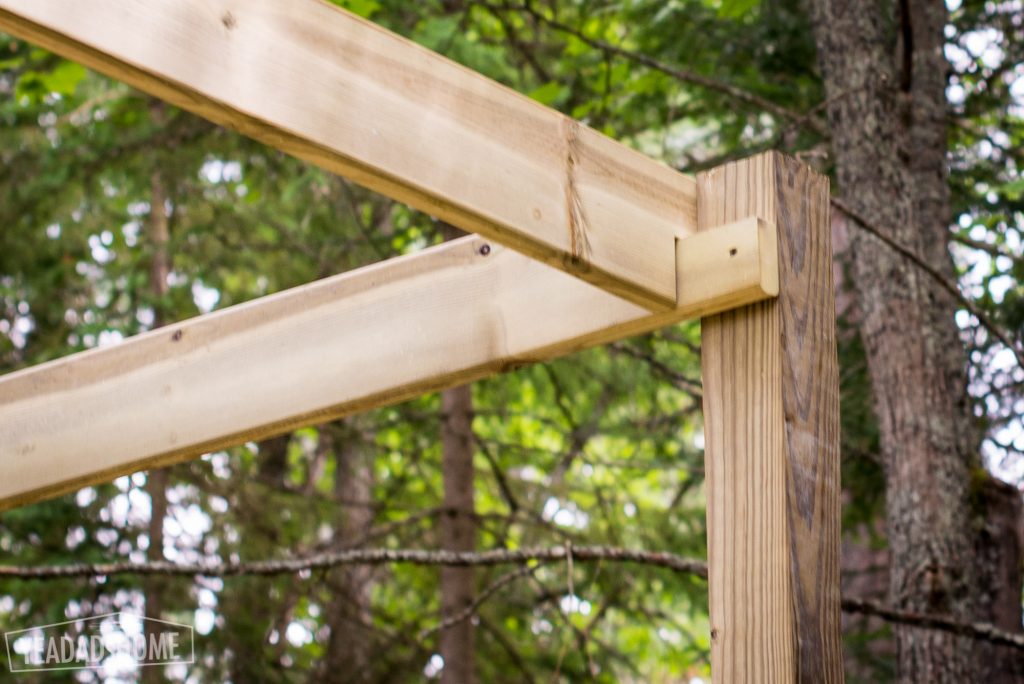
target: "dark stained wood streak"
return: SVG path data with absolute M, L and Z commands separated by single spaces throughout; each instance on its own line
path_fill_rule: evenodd
M 754 214 L 778 226 L 779 298 L 702 319 L 713 675 L 714 682 L 843 682 L 840 634 L 839 558 L 840 513 L 838 377 L 827 180 L 796 161 L 774 152 L 711 170 L 698 178 L 698 228 L 703 230 Z

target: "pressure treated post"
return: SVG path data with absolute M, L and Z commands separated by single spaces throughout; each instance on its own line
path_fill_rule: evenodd
M 839 407 L 829 215 L 829 181 L 795 160 L 774 152 L 712 169 L 698 177 L 698 223 L 701 231 L 753 214 L 776 224 L 778 231 L 780 297 L 701 319 L 708 513 L 709 575 L 713 679 L 714 683 L 776 682 L 842 682 L 839 587 L 840 500 Z

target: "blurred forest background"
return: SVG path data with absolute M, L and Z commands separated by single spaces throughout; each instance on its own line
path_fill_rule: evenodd
M 1024 478 L 1024 370 L 1021 366 L 1024 319 L 1024 9 L 1020 0 L 876 1 L 857 0 L 341 0 L 337 3 L 689 173 L 774 147 L 795 155 L 832 177 L 842 395 L 843 597 L 1021 632 L 1021 483 Z M 603 545 L 705 558 L 699 322 L 694 322 L 341 421 L 323 424 L 0 514 L 0 559 L 21 566 L 104 561 L 245 562 L 345 549 L 482 549 Z M 447 229 L 427 217 L 20 41 L 0 36 L 0 371 L 6 372 L 90 348 L 116 344 L 132 334 L 441 242 Z M 404 564 L 350 565 L 265 577 L 133 576 L 0 580 L 0 627 L 3 631 L 120 610 L 196 625 L 197 660 L 191 666 L 53 673 L 17 681 L 398 682 L 438 678 L 453 682 L 696 682 L 709 680 L 706 584 L 698 574 L 608 560 L 442 569 Z M 847 606 L 844 623 L 847 682 L 1024 682 L 1024 650 L 869 616 Z

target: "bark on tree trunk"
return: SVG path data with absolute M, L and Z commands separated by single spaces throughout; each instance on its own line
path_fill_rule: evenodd
M 371 594 L 373 583 L 373 568 L 369 566 L 350 566 L 333 569 L 328 576 L 328 585 L 334 593 L 327 615 L 330 635 L 321 673 L 317 680 L 330 684 L 346 684 L 372 681 Z M 369 532 L 373 523 L 373 455 L 367 440 L 360 434 L 351 420 L 342 432 L 327 426 L 321 428 L 322 447 L 333 447 L 336 455 L 335 496 L 339 505 L 340 515 L 336 523 L 336 549 L 355 547 Z
M 474 448 L 472 427 L 473 409 L 471 384 L 441 392 L 441 412 L 442 470 L 444 495 L 439 523 L 440 548 L 455 551 L 473 551 L 476 545 L 476 529 L 474 495 L 475 486 L 473 460 Z M 440 652 L 444 662 L 441 678 L 442 684 L 475 684 L 475 623 L 471 620 L 463 620 L 439 633 Z M 472 568 L 442 567 L 440 573 L 441 622 L 456 616 L 472 604 L 476 597 L 475 573 Z M 450 224 L 439 222 L 439 228 L 445 240 L 452 240 L 466 234 Z
M 984 618 L 990 589 L 976 552 L 978 543 L 972 510 L 972 483 L 987 479 L 980 462 L 978 440 L 966 391 L 966 356 L 954 322 L 955 304 L 907 260 L 861 230 L 852 236 L 860 331 L 866 348 L 886 470 L 887 533 L 890 549 L 890 601 L 899 608 L 969 619 Z M 945 76 L 948 69 L 942 51 L 946 9 L 943 3 L 908 0 L 886 6 L 864 0 L 814 0 L 812 7 L 819 62 L 826 87 L 839 194 L 861 215 L 953 280 L 953 269 L 948 251 L 949 193 L 947 185 Z M 992 673 L 988 650 L 969 640 L 935 631 L 900 626 L 896 631 L 900 682 L 979 682 Z M 1019 609 L 1020 578 L 1012 588 Z
M 982 596 L 982 604 L 976 618 L 1010 632 L 1022 633 L 1021 586 L 1022 582 L 1022 503 L 1020 491 L 1016 487 L 986 476 L 977 484 L 974 499 L 977 525 L 976 558 L 979 586 L 990 589 Z M 1018 684 L 1024 680 L 1024 658 L 1016 649 L 979 644 L 972 650 L 986 684 Z
M 150 266 L 149 282 L 151 293 L 158 300 L 164 297 L 168 292 L 167 277 L 170 269 L 168 249 L 169 235 L 169 217 L 166 206 L 167 198 L 164 180 L 158 170 L 151 177 L 149 236 L 152 258 Z M 151 513 L 147 531 L 149 543 L 146 553 L 147 561 L 164 560 L 164 545 L 163 524 L 167 511 L 166 493 L 168 478 L 166 469 L 154 469 L 147 473 L 146 490 L 151 502 Z M 147 617 L 161 619 L 163 608 L 164 578 L 153 576 L 144 579 L 143 584 Z M 162 667 L 141 667 L 141 677 L 143 684 L 156 684 L 164 681 Z M 154 329 L 165 324 L 165 317 L 159 306 L 154 306 Z M 149 645 L 156 623 L 146 620 L 144 624 L 145 642 Z
M 164 543 L 163 524 L 167 511 L 166 491 L 168 478 L 166 469 L 157 469 L 148 472 L 146 488 L 151 500 L 151 516 L 148 528 L 149 546 L 146 553 L 147 561 L 165 560 L 163 552 Z M 143 589 L 145 596 L 146 616 L 150 618 L 162 619 L 164 589 L 165 579 L 157 576 L 148 576 L 143 583 Z M 141 667 L 143 684 L 154 684 L 165 681 L 161 666 Z M 145 644 L 151 643 L 151 637 L 160 638 L 155 633 L 159 624 L 146 620 L 144 624 Z
M 472 429 L 472 399 L 471 386 L 467 385 L 442 392 L 442 418 L 441 431 L 443 455 L 442 462 L 444 489 L 443 513 L 440 519 L 441 548 L 454 551 L 472 551 L 475 547 L 473 444 Z M 442 675 L 442 684 L 473 684 L 476 680 L 474 662 L 475 626 L 472 620 L 464 620 L 440 632 L 440 649 L 444 664 Z M 472 568 L 445 567 L 440 570 L 441 621 L 454 617 L 471 605 L 475 598 L 475 574 Z

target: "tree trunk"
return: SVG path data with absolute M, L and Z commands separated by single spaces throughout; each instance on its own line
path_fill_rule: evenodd
M 440 521 L 441 548 L 453 551 L 472 551 L 475 547 L 473 444 L 472 427 L 472 386 L 466 385 L 442 392 L 442 468 L 444 484 L 443 512 Z M 440 632 L 440 649 L 444 664 L 442 675 L 442 684 L 473 684 L 476 680 L 474 662 L 475 625 L 471 619 L 462 621 Z M 441 608 L 441 620 L 454 618 L 471 605 L 475 598 L 474 573 L 473 568 L 443 567 L 440 572 Z
M 350 566 L 333 569 L 328 576 L 328 585 L 334 594 L 326 617 L 331 632 L 321 674 L 315 680 L 331 684 L 346 684 L 372 681 L 371 595 L 373 584 L 373 568 L 369 566 Z M 321 428 L 321 439 L 326 447 L 334 446 L 336 457 L 335 492 L 340 514 L 336 526 L 336 549 L 357 547 L 372 528 L 374 515 L 371 505 L 373 492 L 373 454 L 366 439 L 355 429 L 345 430 L 338 440 L 331 426 Z M 354 429 L 352 420 L 347 425 Z
M 1022 571 L 1022 503 L 1020 491 L 1016 487 L 986 476 L 977 485 L 974 493 L 975 513 L 977 522 L 976 557 L 979 586 L 989 589 L 982 598 L 981 610 L 975 616 L 977 620 L 991 623 L 1002 630 L 1019 633 L 1023 632 L 1021 600 Z M 975 655 L 986 684 L 1018 684 L 1024 680 L 1024 659 L 1018 650 L 1007 647 L 997 647 L 977 643 L 972 650 Z
M 170 267 L 168 250 L 169 234 L 169 217 L 166 206 L 167 197 L 163 179 L 159 171 L 154 171 L 151 177 L 149 239 L 152 252 L 149 281 L 151 293 L 155 299 L 161 300 L 168 292 L 167 279 Z M 147 472 L 146 490 L 151 502 L 151 512 L 148 528 L 149 545 L 146 551 L 147 561 L 162 561 L 164 544 L 163 524 L 167 511 L 167 500 L 166 493 L 168 478 L 166 469 L 154 469 Z M 146 617 L 160 619 L 163 611 L 164 578 L 155 575 L 146 577 L 143 581 Z M 162 667 L 150 666 L 140 668 L 142 683 L 155 684 L 165 681 Z M 154 329 L 162 326 L 167 321 L 158 303 L 154 308 Z M 144 620 L 145 643 L 149 644 L 153 631 L 159 623 Z
M 977 559 L 971 485 L 985 478 L 965 384 L 966 356 L 954 321 L 955 305 L 924 273 L 873 236 L 855 230 L 853 244 L 860 331 L 865 344 L 886 472 L 886 526 L 890 549 L 890 601 L 899 608 L 966 619 L 985 618 L 989 587 Z M 888 6 L 862 0 L 813 0 L 814 29 L 826 91 L 839 192 L 858 213 L 901 244 L 913 250 L 952 281 L 953 269 L 948 251 L 949 193 L 947 185 L 945 76 L 947 69 L 942 50 L 946 11 L 943 3 L 908 0 Z M 932 630 L 897 627 L 898 681 L 928 683 L 983 681 L 992 665 L 986 649 L 969 640 Z M 1020 580 L 1011 588 L 1019 603 Z

